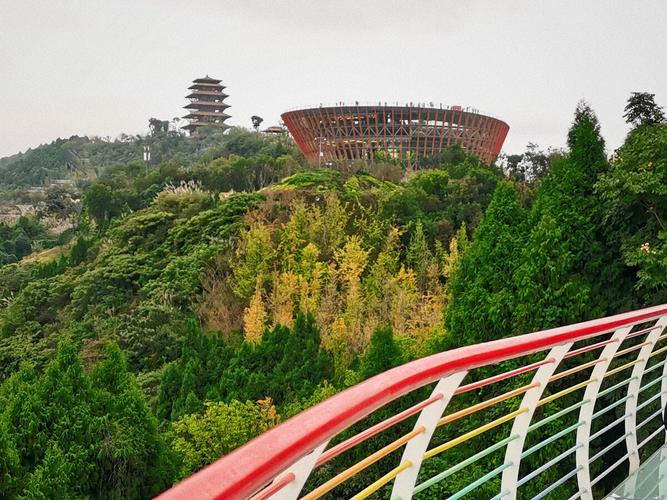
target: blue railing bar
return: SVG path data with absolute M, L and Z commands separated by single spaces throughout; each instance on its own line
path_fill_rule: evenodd
M 590 399 L 586 399 L 560 411 L 535 423 L 528 427 L 527 433 L 529 433 L 546 424 L 586 404 L 590 402 Z
M 595 433 L 590 436 L 589 442 L 599 437 L 609 430 L 631 416 L 632 416 L 632 413 L 628 413 L 616 419 Z
M 520 436 L 516 435 L 511 436 L 500 441 L 492 446 L 481 451 L 465 460 L 427 480 L 415 487 L 412 493 L 417 493 L 443 480 L 471 464 L 497 450 L 505 446 L 510 442 L 518 438 Z
M 667 377 L 667 375 L 662 375 L 649 383 L 642 387 L 640 387 L 639 392 L 641 392 L 649 388 L 654 385 L 655 385 L 663 379 Z
M 627 395 L 604 408 L 593 414 L 592 417 L 593 420 L 606 413 L 610 411 L 629 399 L 634 398 L 634 395 Z
M 578 498 L 588 490 L 585 489 L 581 489 L 583 490 L 580 490 L 568 499 L 569 500 L 575 500 Z
M 583 467 L 580 466 L 567 474 L 531 499 L 534 500 L 538 500 L 544 497 L 578 473 Z
M 629 432 L 618 438 L 597 453 L 589 459 L 589 464 L 593 463 L 596 460 L 613 448 L 626 439 L 626 438 L 632 434 Z
M 456 500 L 464 496 L 475 489 L 488 481 L 499 474 L 506 469 L 512 466 L 514 462 L 509 462 L 502 465 L 491 471 L 467 486 L 450 497 L 449 496 L 449 500 Z
M 598 398 L 606 395 L 621 387 L 630 383 L 631 381 L 636 379 L 638 377 L 632 377 L 628 379 L 614 385 L 598 393 Z
M 659 434 L 665 432 L 665 428 L 662 425 L 652 433 L 644 440 L 638 445 L 638 449 L 642 448 L 644 446 L 651 440 Z
M 652 420 L 657 416 L 661 415 L 663 411 L 662 407 L 648 417 L 639 424 L 637 426 L 637 431 L 647 423 Z
M 509 490 L 505 490 L 493 497 L 492 498 L 491 500 L 499 500 L 503 497 L 509 495 L 511 492 Z
M 523 459 L 547 445 L 556 440 L 564 436 L 582 426 L 586 422 L 578 422 L 570 426 L 556 434 L 539 443 L 524 451 L 521 455 L 521 459 Z
M 638 406 L 637 409 L 639 411 L 653 402 L 659 398 L 663 393 L 661 392 L 654 395 L 650 398 Z
M 532 479 L 570 455 L 579 448 L 580 448 L 584 445 L 580 443 L 567 450 L 551 460 L 547 462 L 529 474 L 520 479 L 517 483 L 517 487 L 520 487 L 528 481 Z
M 663 360 L 663 361 L 657 363 L 649 367 L 644 370 L 644 375 L 660 367 L 665 365 L 667 362 L 667 360 Z
M 591 486 L 593 486 L 605 477 L 628 458 L 629 455 L 627 453 L 624 455 L 610 466 L 607 467 L 601 474 L 591 481 Z

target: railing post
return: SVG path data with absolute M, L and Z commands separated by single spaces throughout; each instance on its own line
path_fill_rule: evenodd
M 310 453 L 304 456 L 296 462 L 288 469 L 274 479 L 275 482 L 286 474 L 293 473 L 294 479 L 277 492 L 270 497 L 271 500 L 293 500 L 297 499 L 304 485 L 311 473 L 318 459 L 328 444 L 329 440 L 327 440 Z
M 629 465 L 629 475 L 632 475 L 639 467 L 640 463 L 637 434 L 637 411 L 640 389 L 643 375 L 651 353 L 667 322 L 667 317 L 663 317 L 654 325 L 654 329 L 649 332 L 645 341 L 647 344 L 640 349 L 636 360 L 641 360 L 633 368 L 630 378 L 627 394 L 633 396 L 626 401 L 625 410 L 625 414 L 630 416 L 625 421 L 626 443 Z
M 590 472 L 589 451 L 592 419 L 598 394 L 608 368 L 615 354 L 632 328 L 632 326 L 617 329 L 612 336 L 613 341 L 604 347 L 599 357 L 599 363 L 595 365 L 590 378 L 593 382 L 586 387 L 582 400 L 587 402 L 581 408 L 579 414 L 579 422 L 584 424 L 577 429 L 576 442 L 583 445 L 576 450 L 575 454 L 579 495 L 582 500 L 593 500 Z
M 414 426 L 414 430 L 421 426 L 426 430 L 406 443 L 400 464 L 410 461 L 411 465 L 396 476 L 391 496 L 391 500 L 406 500 L 411 498 L 423 458 L 439 420 L 457 388 L 468 372 L 463 371 L 452 374 L 441 379 L 433 390 L 431 397 L 441 394 L 441 398 L 422 410 Z
M 530 423 L 538 403 L 541 398 L 550 378 L 574 342 L 570 342 L 551 349 L 545 359 L 552 361 L 539 367 L 535 373 L 532 382 L 539 384 L 526 392 L 519 407 L 529 410 L 517 416 L 514 420 L 510 435 L 519 437 L 507 444 L 504 462 L 513 464 L 502 472 L 501 489 L 499 496 L 504 497 L 508 494 L 510 499 L 515 499 L 517 494 L 517 486 L 522 452 Z

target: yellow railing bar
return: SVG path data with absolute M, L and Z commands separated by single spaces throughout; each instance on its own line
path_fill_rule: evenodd
M 524 393 L 533 388 L 541 386 L 539 382 L 536 382 L 516 389 L 464 409 L 443 417 L 439 420 L 437 426 L 441 426 L 469 415 L 483 409 Z
M 469 432 L 427 451 L 424 456 L 424 459 L 428 459 L 462 443 L 495 427 L 515 418 L 517 416 L 528 411 L 528 408 L 521 408 L 489 423 L 475 429 Z
M 616 368 L 605 373 L 604 377 L 607 377 L 615 374 L 626 369 L 639 363 L 645 361 L 643 360 L 645 359 L 641 358 L 634 361 L 627 363 Z
M 602 362 L 606 362 L 608 360 L 606 357 L 597 360 L 591 361 L 582 365 L 573 368 L 553 375 L 549 380 L 550 383 L 554 381 L 568 376 L 584 370 L 597 364 Z
M 360 492 L 349 499 L 352 500 L 361 500 L 365 499 L 379 489 L 384 485 L 393 479 L 404 470 L 412 466 L 412 462 L 408 460 L 389 472 Z
M 642 348 L 643 347 L 652 344 L 652 342 L 648 341 L 650 342 L 645 342 L 628 348 L 617 352 L 614 355 L 614 357 L 618 357 Z
M 557 399 L 575 391 L 597 381 L 597 377 L 589 380 L 575 385 L 569 388 L 544 398 L 537 402 L 537 406 L 541 406 Z
M 302 500 L 313 500 L 319 498 L 340 484 L 364 469 L 402 446 L 414 437 L 424 432 L 425 428 L 421 425 L 412 431 L 379 450 L 352 466 L 337 475 L 328 481 L 324 483 L 303 497 Z
M 652 357 L 665 351 L 666 349 L 667 351 L 667 346 L 666 346 L 652 353 L 651 353 L 649 357 Z

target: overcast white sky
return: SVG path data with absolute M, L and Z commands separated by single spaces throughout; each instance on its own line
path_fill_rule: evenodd
M 253 113 L 265 118 L 264 126 L 278 123 L 281 112 L 294 107 L 345 100 L 349 102 L 414 101 L 472 106 L 507 121 L 511 128 L 503 150 L 522 153 L 528 140 L 546 146 L 562 146 L 577 101 L 585 97 L 598 113 L 609 151 L 621 144 L 627 129 L 622 117 L 624 104 L 631 91 L 650 91 L 667 108 L 667 0 L 332 0 L 0 0 L 0 157 L 62 137 L 85 134 L 115 137 L 121 133 L 145 133 L 150 116 L 166 119 L 184 115 L 186 89 L 192 79 L 207 74 L 222 79 L 230 95 L 230 124 L 249 127 Z

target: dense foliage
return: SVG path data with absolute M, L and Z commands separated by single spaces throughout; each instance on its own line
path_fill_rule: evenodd
M 532 148 L 521 158 L 509 158 L 505 170 L 486 166 L 455 148 L 429 160 L 426 168 L 403 179 L 400 167 L 378 158 L 372 166 L 339 165 L 310 170 L 289 140 L 236 130 L 191 140 L 156 127 L 153 136 L 109 142 L 72 137 L 1 162 L 0 177 L 15 186 L 42 182 L 45 176 L 67 174 L 68 163 L 79 157 L 82 210 L 73 217 L 72 240 L 51 259 L 26 258 L 33 250 L 47 247 L 45 232 L 31 218 L 0 227 L 0 257 L 8 255 L 0 268 L 0 497 L 149 497 L 288 417 L 357 382 L 399 364 L 441 350 L 604 315 L 664 301 L 667 278 L 667 235 L 664 224 L 667 201 L 667 124 L 645 122 L 631 131 L 624 146 L 608 162 L 595 113 L 584 103 L 577 108 L 565 151 L 546 154 Z M 361 456 L 401 435 L 400 425 L 318 470 L 313 479 L 343 470 Z M 428 491 L 428 498 L 441 498 L 493 463 L 490 459 Z M 391 466 L 380 462 L 336 491 L 344 496 L 386 472 Z M 463 459 L 458 451 L 430 460 L 423 473 L 432 475 Z M 376 422 L 424 395 L 419 392 L 369 417 Z M 142 149 L 148 142 L 155 153 L 153 165 L 139 162 Z M 460 404 L 473 402 L 484 395 L 471 393 Z M 442 430 L 434 439 L 444 441 L 450 431 Z

